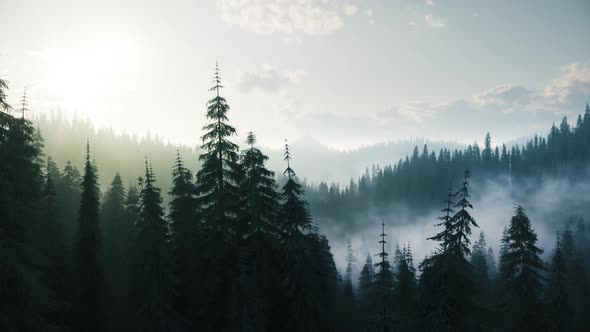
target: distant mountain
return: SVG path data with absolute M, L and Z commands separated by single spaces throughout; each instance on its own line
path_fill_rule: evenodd
M 317 184 L 321 181 L 329 183 L 338 183 L 343 184 L 348 183 L 351 178 L 356 179 L 364 173 L 366 169 L 376 165 L 384 165 L 397 163 L 399 159 L 411 154 L 416 145 L 421 149 L 426 144 L 429 150 L 438 152 L 441 148 L 454 149 L 463 149 L 465 145 L 454 142 L 433 141 L 423 138 L 418 138 L 385 142 L 343 151 L 329 147 L 309 136 L 288 144 L 293 158 L 292 165 L 298 176 L 307 182 Z M 269 168 L 281 173 L 285 167 L 283 159 L 283 149 L 277 149 L 263 148 L 264 152 L 269 156 Z

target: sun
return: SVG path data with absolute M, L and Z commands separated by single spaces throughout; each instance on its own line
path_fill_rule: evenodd
M 133 79 L 133 74 L 138 65 L 138 53 L 136 39 L 119 31 L 104 31 L 94 34 L 90 34 L 86 40 L 76 45 L 49 49 L 45 51 L 45 56 L 47 72 L 45 81 L 48 93 L 66 107 L 79 107 L 104 94 L 112 94 L 130 87 L 129 81 Z

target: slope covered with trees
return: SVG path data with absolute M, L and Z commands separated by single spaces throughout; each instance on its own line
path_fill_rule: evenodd
M 482 187 L 492 182 L 506 188 L 514 188 L 513 195 L 521 195 L 516 200 L 525 200 L 528 195 L 536 190 L 543 182 L 553 178 L 563 178 L 574 181 L 587 176 L 590 162 L 590 106 L 586 105 L 584 113 L 578 116 L 574 125 L 570 125 L 566 116 L 558 126 L 553 125 L 546 137 L 536 135 L 521 146 L 493 145 L 490 134 L 486 135 L 483 148 L 474 143 L 463 149 L 441 149 L 437 152 L 430 150 L 426 144 L 421 148 L 415 147 L 412 154 L 401 159 L 396 163 L 381 167 L 376 164 L 357 179 L 351 179 L 346 186 L 323 182 L 306 188 L 312 213 L 323 223 L 335 223 L 347 225 L 347 229 L 353 229 L 355 220 L 366 215 L 369 210 L 377 210 L 384 214 L 393 207 L 403 206 L 413 211 L 429 212 L 437 206 L 441 197 L 445 197 L 445 188 L 459 180 L 467 168 L 474 174 L 473 181 L 477 186 Z
M 87 142 L 83 173 L 69 162 L 61 171 L 52 159 L 43 153 L 44 141 L 32 123 L 5 104 L 6 83 L 0 80 L 0 235 L 0 331 L 495 331 L 582 331 L 590 325 L 589 231 L 581 218 L 563 225 L 547 263 L 543 259 L 534 224 L 523 207 L 517 206 L 501 241 L 498 263 L 482 231 L 472 245 L 472 235 L 480 227 L 473 214 L 472 194 L 478 192 L 480 182 L 471 180 L 473 172 L 513 184 L 526 176 L 541 181 L 547 174 L 571 173 L 587 166 L 590 108 L 572 130 L 565 121 L 546 138 L 536 138 L 523 148 L 515 147 L 509 152 L 492 151 L 489 138 L 482 152 L 472 146 L 463 151 L 443 151 L 438 157 L 426 150 L 391 167 L 375 170 L 373 178 L 363 177 L 343 192 L 333 192 L 335 202 L 349 204 L 342 210 L 352 213 L 370 201 L 385 205 L 397 201 L 426 207 L 446 197 L 439 220 L 433 220 L 440 230 L 428 238 L 438 244 L 435 251 L 415 265 L 410 242 L 389 253 L 386 222 L 382 221 L 382 234 L 375 237 L 375 256 L 368 255 L 358 280 L 354 280 L 355 253 L 351 244 L 347 248 L 345 273 L 338 272 L 328 240 L 321 233 L 306 199 L 322 197 L 301 184 L 295 172 L 296 159 L 285 144 L 283 184 L 277 185 L 275 174 L 266 167 L 268 157 L 258 148 L 255 136 L 251 132 L 242 151 L 234 141 L 236 129 L 229 122 L 229 102 L 222 97 L 220 73 L 215 71 L 214 97 L 207 103 L 207 123 L 201 140 L 200 169 L 186 164 L 179 151 L 169 157 L 169 181 L 163 180 L 144 156 L 138 159 L 140 178 L 115 175 L 103 197 L 99 188 L 101 160 L 92 158 L 92 141 Z M 172 183 L 167 204 L 157 183 Z M 453 181 L 460 170 L 462 181 Z

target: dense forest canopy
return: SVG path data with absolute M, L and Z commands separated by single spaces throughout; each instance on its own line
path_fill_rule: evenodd
M 20 108 L 6 104 L 7 82 L 0 80 L 0 324 L 1 331 L 539 331 L 582 331 L 590 325 L 590 258 L 588 205 L 574 209 L 564 202 L 560 220 L 552 220 L 554 234 L 550 245 L 542 247 L 536 226 L 547 220 L 536 220 L 530 197 L 552 178 L 572 185 L 587 182 L 590 159 L 590 106 L 571 126 L 566 118 L 546 136 L 536 136 L 522 146 L 494 146 L 488 134 L 483 145 L 440 148 L 438 153 L 425 145 L 396 163 L 382 167 L 376 166 L 342 188 L 322 182 L 316 186 L 300 183 L 305 176 L 297 171 L 297 157 L 286 143 L 283 154 L 284 171 L 277 174 L 267 167 L 268 160 L 253 132 L 239 145 L 230 118 L 230 103 L 223 97 L 220 71 L 217 67 L 198 148 L 175 147 L 150 138 L 139 141 L 131 136 L 101 132 L 105 146 L 94 146 L 96 138 L 91 123 L 53 121 L 74 134 L 56 143 L 58 130 L 36 130 L 39 124 L 26 118 L 26 95 Z M 416 257 L 416 244 L 404 239 L 393 240 L 392 227 L 399 205 L 418 213 L 440 209 L 440 213 L 429 221 L 434 231 L 423 236 L 435 248 L 424 257 Z M 505 227 L 500 242 L 492 244 L 476 212 L 485 207 L 490 182 L 508 189 L 508 199 L 517 205 L 490 208 L 512 209 L 510 218 L 497 221 Z M 350 241 L 342 255 L 346 268 L 339 269 L 324 230 L 340 227 L 339 237 L 352 237 L 357 227 L 373 223 L 379 218 L 379 233 L 374 234 L 371 253 L 359 252 Z M 572 188 L 581 204 L 587 204 L 588 186 Z M 106 164 L 117 172 L 103 177 L 102 166 Z M 116 145 L 134 147 L 117 152 Z M 54 145 L 49 154 L 44 145 Z

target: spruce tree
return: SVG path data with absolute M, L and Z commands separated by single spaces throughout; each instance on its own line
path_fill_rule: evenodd
M 311 217 L 306 202 L 300 198 L 304 193 L 304 191 L 299 183 L 295 181 L 296 175 L 293 169 L 290 166 L 291 156 L 287 142 L 285 145 L 284 159 L 287 164 L 287 168 L 283 173 L 287 175 L 288 179 L 286 183 L 283 187 L 281 197 L 283 202 L 281 208 L 282 230 L 283 228 L 284 235 L 288 237 L 304 230 L 309 230 L 312 225 Z
M 340 309 L 337 316 L 342 318 L 337 320 L 339 321 L 338 329 L 343 331 L 357 329 L 359 328 L 358 323 L 358 312 L 357 310 L 355 293 L 353 287 L 352 281 L 354 266 L 356 262 L 356 258 L 353 250 L 351 241 L 348 239 L 346 250 L 346 266 L 344 278 L 340 282 L 340 289 L 338 303 Z
M 565 282 L 566 296 L 568 300 L 568 305 L 572 313 L 571 317 L 572 329 L 575 331 L 580 330 L 580 327 L 585 326 L 590 319 L 586 317 L 588 312 L 587 306 L 588 300 L 588 285 L 584 262 L 584 258 L 580 249 L 583 243 L 579 243 L 574 240 L 574 235 L 568 225 L 563 233 L 561 244 L 566 273 L 565 276 Z
M 537 246 L 537 236 L 532 228 L 531 222 L 522 206 L 517 206 L 509 225 L 506 237 L 502 240 L 505 247 L 502 253 L 501 277 L 504 289 L 503 307 L 508 318 L 506 322 L 510 330 L 529 331 L 537 331 L 542 329 L 543 308 L 540 297 L 540 293 L 542 286 L 542 278 L 541 273 L 545 268 L 540 256 L 544 251 Z
M 251 131 L 247 136 L 246 143 L 250 147 L 242 151 L 240 162 L 242 172 L 239 186 L 240 200 L 240 210 L 238 232 L 238 279 L 234 284 L 237 291 L 233 292 L 231 318 L 235 328 L 245 331 L 264 331 L 269 327 L 270 309 L 266 304 L 272 301 L 272 295 L 265 291 L 272 282 L 267 276 L 275 275 L 278 271 L 273 265 L 273 256 L 270 252 L 276 252 L 278 245 L 276 238 L 278 230 L 277 224 L 278 196 L 275 190 L 274 172 L 267 170 L 265 164 L 268 159 L 255 145 L 257 140 Z
M 487 245 L 485 237 L 483 231 L 481 231 L 478 240 L 474 244 L 470 261 L 474 271 L 474 276 L 477 284 L 485 289 L 487 286 L 489 279 L 489 272 L 487 258 Z
M 139 215 L 136 225 L 135 254 L 133 283 L 134 291 L 133 302 L 136 309 L 134 331 L 179 331 L 186 327 L 184 320 L 173 308 L 174 284 L 174 264 L 170 242 L 170 236 L 162 205 L 162 199 L 159 188 L 155 186 L 155 177 L 146 159 L 145 174 L 142 184 L 141 182 Z
M 103 282 L 102 277 L 102 267 L 100 262 L 101 232 L 99 222 L 99 200 L 100 194 L 97 182 L 98 179 L 95 166 L 91 163 L 89 142 L 87 142 L 86 159 L 81 185 L 80 206 L 78 216 L 77 263 L 79 282 L 78 297 L 76 303 L 76 324 L 80 331 L 101 331 L 104 319 L 103 314 L 102 291 Z
M 0 78 L 0 108 L 6 113 L 7 113 L 12 110 L 12 107 L 8 104 L 6 98 L 7 100 L 6 90 L 8 90 L 8 83 L 7 81 Z M 4 115 L 2 114 L 0 113 L 0 115 Z
M 232 280 L 235 276 L 237 228 L 237 220 L 240 204 L 238 185 L 240 181 L 238 146 L 228 139 L 232 136 L 237 134 L 235 128 L 228 124 L 227 114 L 230 108 L 226 100 L 219 94 L 222 87 L 219 71 L 216 66 L 214 81 L 215 85 L 210 90 L 215 92 L 215 97 L 207 103 L 207 112 L 206 116 L 210 123 L 203 127 L 205 134 L 201 137 L 202 141 L 201 149 L 203 153 L 198 157 L 202 165 L 196 176 L 197 201 L 200 215 L 203 225 L 204 240 L 200 243 L 198 263 L 202 273 L 197 283 L 209 285 L 196 297 L 199 301 L 199 311 L 193 319 L 206 330 L 221 330 L 227 328 L 228 321 L 228 311 Z
M 210 90 L 215 92 L 215 97 L 207 102 L 207 111 L 206 118 L 212 122 L 203 127 L 204 132 L 201 149 L 205 152 L 199 156 L 202 166 L 197 175 L 197 180 L 196 184 L 199 202 L 206 227 L 214 231 L 228 243 L 234 240 L 234 236 L 236 232 L 236 220 L 238 196 L 239 164 L 238 146 L 228 139 L 232 136 L 237 134 L 235 128 L 228 124 L 227 112 L 231 109 L 225 98 L 220 95 L 221 81 L 218 67 L 216 67 L 214 79 L 215 84 Z
M 77 232 L 78 229 L 77 220 L 78 209 L 80 205 L 81 189 L 81 175 L 78 169 L 68 160 L 61 174 L 61 181 L 57 184 L 56 189 L 58 197 L 58 202 L 64 229 L 65 240 L 66 246 L 70 252 L 75 252 Z
M 374 276 L 375 273 L 374 270 L 372 259 L 370 254 L 367 254 L 367 256 L 359 277 L 359 297 L 363 304 L 370 302 L 371 295 Z
M 439 242 L 439 247 L 433 256 L 427 258 L 421 263 L 422 275 L 420 281 L 420 300 L 423 329 L 437 329 L 441 331 L 469 330 L 478 326 L 474 316 L 477 306 L 474 299 L 474 288 L 472 267 L 466 258 L 470 253 L 468 237 L 471 233 L 471 227 L 477 227 L 477 224 L 467 209 L 473 207 L 469 201 L 469 171 L 466 171 L 463 183 L 453 197 L 459 200 L 452 206 L 459 210 L 450 218 L 452 212 L 450 195 L 447 200 L 447 208 L 443 209 L 444 215 L 438 225 L 445 229 L 433 237 L 428 238 Z
M 559 232 L 557 232 L 557 237 L 554 252 L 551 260 L 549 281 L 547 290 L 546 291 L 546 296 L 549 307 L 548 308 L 550 315 L 552 327 L 550 328 L 554 331 L 568 331 L 571 329 L 572 315 L 572 311 L 568 297 L 567 286 L 567 269 L 562 250 Z
M 45 280 L 51 272 L 46 269 L 51 264 L 32 234 L 39 223 L 44 223 L 43 210 L 44 203 L 42 173 L 36 161 L 40 153 L 34 143 L 35 131 L 30 121 L 23 118 L 18 119 L 0 111 L 0 288 L 0 331 L 44 331 L 56 328 L 56 316 L 57 302 L 50 289 L 52 285 Z M 0 81 L 0 106 L 5 111 L 11 109 L 6 103 L 4 91 L 7 87 L 5 81 Z
M 240 185 L 240 191 L 243 197 L 243 212 L 245 219 L 243 223 L 245 232 L 242 236 L 249 236 L 252 232 L 275 233 L 278 231 L 277 219 L 278 201 L 278 195 L 275 190 L 274 172 L 266 169 L 265 164 L 268 159 L 260 150 L 254 147 L 256 140 L 254 135 L 251 131 L 248 135 L 246 142 L 250 147 L 242 153 L 241 164 L 244 175 Z
M 66 315 L 67 311 L 66 290 L 69 286 L 65 280 L 67 272 L 65 261 L 67 257 L 64 242 L 64 238 L 63 229 L 60 218 L 60 213 L 57 201 L 54 176 L 59 176 L 59 172 L 50 157 L 47 160 L 44 185 L 42 193 L 43 201 L 43 205 L 41 212 L 44 217 L 39 223 L 37 230 L 41 239 L 39 249 L 46 255 L 49 260 L 49 267 L 47 273 L 49 284 L 59 302 L 56 302 L 56 308 L 52 315 L 52 319 L 61 324 L 67 323 Z
M 380 309 L 376 313 L 376 324 L 381 327 L 385 331 L 391 329 L 393 324 L 392 313 L 392 306 L 394 286 L 394 278 L 392 269 L 388 259 L 389 254 L 385 251 L 386 237 L 384 225 L 382 221 L 382 232 L 380 235 L 381 239 L 379 242 L 382 248 L 380 253 L 378 254 L 380 261 L 374 264 L 377 270 L 375 273 L 374 285 L 378 302 L 377 307 Z
M 169 194 L 171 195 L 169 219 L 170 220 L 171 240 L 176 266 L 175 274 L 178 281 L 176 295 L 175 306 L 179 312 L 190 316 L 190 312 L 196 310 L 194 298 L 197 294 L 195 288 L 199 286 L 194 284 L 198 274 L 197 263 L 197 257 L 198 243 L 200 242 L 199 223 L 197 216 L 197 212 L 196 189 L 193 183 L 193 177 L 191 172 L 186 168 L 178 150 L 177 151 L 177 156 L 172 174 L 173 182 L 173 186 Z
M 417 304 L 417 285 L 415 271 L 413 264 L 413 259 L 410 244 L 408 243 L 407 247 L 404 245 L 397 262 L 396 281 L 394 291 L 394 298 L 396 302 L 396 314 L 399 325 L 398 330 L 405 331 L 411 331 L 415 329 Z
M 101 213 L 101 218 L 103 246 L 103 256 L 105 275 L 105 302 L 110 304 L 106 309 L 108 330 L 121 330 L 129 328 L 129 296 L 128 291 L 131 285 L 131 279 L 129 273 L 129 266 L 131 262 L 130 250 L 133 242 L 133 224 L 129 222 L 124 204 L 126 197 L 121 176 L 117 173 L 112 181 L 109 190 L 105 193 Z
M 466 256 L 471 254 L 469 247 L 470 244 L 469 235 L 471 235 L 471 227 L 478 227 L 478 226 L 473 217 L 469 213 L 467 209 L 474 209 L 468 199 L 470 197 L 469 190 L 469 186 L 468 181 L 470 177 L 469 171 L 467 170 L 461 187 L 459 189 L 454 195 L 458 200 L 454 206 L 458 210 L 452 218 L 450 222 L 451 224 L 450 229 L 451 235 L 448 248 L 453 254 Z
M 278 240 L 281 244 L 279 253 L 282 284 L 282 296 L 275 301 L 283 304 L 275 313 L 269 330 L 296 331 L 320 331 L 333 328 L 334 306 L 332 302 L 337 288 L 337 272 L 327 239 L 317 233 L 317 228 L 313 226 L 307 203 L 301 197 L 303 193 L 301 186 L 295 180 L 295 173 L 290 166 L 291 158 L 286 144 L 285 159 L 288 167 L 285 172 L 288 176 L 287 182 L 283 188 L 282 197 L 282 203 L 280 208 L 281 228 Z

